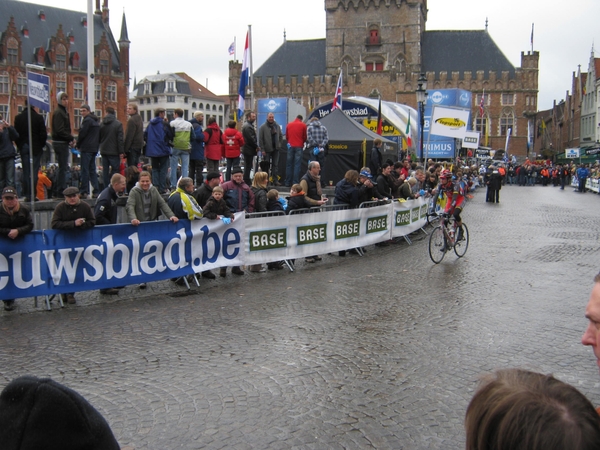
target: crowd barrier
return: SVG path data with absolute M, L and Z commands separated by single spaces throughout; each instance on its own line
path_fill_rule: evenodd
M 412 233 L 425 225 L 428 205 L 425 199 L 368 204 L 359 209 L 342 209 L 338 207 L 316 208 L 289 215 L 270 215 L 246 218 L 243 213 L 236 214 L 233 223 L 226 225 L 222 221 L 203 219 L 194 221 L 182 220 L 175 224 L 169 221 L 145 222 L 136 227 L 130 224 L 97 226 L 88 230 L 44 230 L 34 231 L 16 240 L 3 239 L 0 251 L 0 299 L 19 298 L 107 288 L 185 276 L 219 267 L 258 264 L 281 260 L 288 260 L 369 245 Z
M 595 178 L 587 178 L 585 188 L 592 191 L 598 193 L 600 192 L 600 180 Z M 572 176 L 571 186 L 577 189 L 579 185 L 579 181 L 576 176 Z

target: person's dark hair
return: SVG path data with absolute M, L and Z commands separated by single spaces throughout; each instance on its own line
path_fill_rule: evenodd
M 403 163 L 400 161 L 396 161 L 398 162 L 394 163 L 394 170 L 398 169 L 403 167 Z
M 594 282 L 596 283 L 600 282 L 600 273 L 598 273 L 594 278 Z
M 182 109 L 181 108 L 177 108 L 175 109 L 174 110 L 174 114 L 178 116 L 176 117 L 183 117 L 184 113 Z
M 589 400 L 574 387 L 551 376 L 518 369 L 508 369 L 498 371 L 484 379 L 482 384 L 469 404 L 465 419 L 467 450 L 587 450 L 600 448 L 600 417 Z
M 109 114 L 113 114 L 114 116 L 115 112 L 115 109 L 113 107 L 109 106 L 107 106 L 106 109 L 106 113 Z
M 128 182 L 134 179 L 137 180 L 139 175 L 140 171 L 137 166 L 133 165 L 129 165 L 125 170 L 125 175 L 127 183 Z
M 237 122 L 233 120 L 232 120 L 228 122 L 228 128 L 230 128 L 235 129 L 237 124 Z
M 154 115 L 155 117 L 159 117 L 161 113 L 162 113 L 166 112 L 165 108 L 159 107 L 154 110 Z
M 208 120 L 207 124 L 209 125 L 216 122 L 216 118 L 213 116 L 212 116 L 208 118 Z
M 301 115 L 297 115 L 297 117 L 296 118 L 302 121 L 303 120 L 303 116 Z
M 390 167 L 390 164 L 386 162 L 387 163 L 383 163 L 381 167 L 381 171 L 382 171 L 387 168 Z
M 254 114 L 254 111 L 247 111 L 245 115 L 246 119 L 250 118 L 251 115 Z

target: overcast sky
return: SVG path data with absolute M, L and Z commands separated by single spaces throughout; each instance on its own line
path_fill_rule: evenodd
M 305 0 L 301 2 L 286 0 L 216 0 L 179 0 L 163 3 L 149 2 L 145 0 L 108 0 L 111 29 L 118 40 L 121 29 L 122 14 L 125 10 L 131 44 L 130 57 L 131 77 L 141 78 L 156 73 L 185 72 L 217 94 L 228 94 L 228 47 L 237 38 L 237 56 L 241 61 L 247 25 L 252 25 L 253 49 L 253 61 L 255 71 L 283 42 L 284 28 L 289 40 L 325 38 L 325 21 L 324 0 Z M 581 65 L 581 71 L 587 71 L 593 42 L 600 47 L 600 0 L 502 0 L 429 0 L 427 30 L 463 29 L 467 30 L 484 29 L 486 17 L 489 21 L 488 29 L 491 36 L 513 65 L 520 66 L 520 52 L 531 50 L 531 27 L 534 22 L 534 50 L 540 51 L 539 110 L 551 108 L 553 100 L 560 101 L 571 88 L 572 73 Z M 87 12 L 87 0 L 43 0 L 31 2 Z

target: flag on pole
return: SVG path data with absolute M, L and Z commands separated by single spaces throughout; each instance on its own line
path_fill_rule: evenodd
M 408 120 L 405 132 L 407 144 L 407 147 L 412 147 L 412 142 L 411 131 L 410 124 L 411 126 L 411 122 L 410 111 L 408 115 Z
M 482 94 L 480 103 L 479 108 L 480 115 L 483 119 L 484 113 L 484 103 L 485 93 L 485 89 L 484 89 Z
M 235 41 L 229 46 L 228 53 L 229 51 L 229 55 L 234 55 L 235 51 Z
M 240 76 L 240 83 L 238 93 L 238 117 L 243 117 L 245 106 L 246 88 L 248 84 L 249 78 L 248 61 L 249 63 L 249 32 L 247 32 L 244 49 L 242 65 L 242 70 Z
M 335 110 L 337 108 L 343 109 L 342 106 L 342 76 L 343 72 L 341 70 L 340 73 L 337 84 L 336 89 L 336 91 L 331 111 Z
M 383 128 L 382 127 L 382 121 L 381 102 L 381 95 L 379 98 L 378 114 L 377 129 L 376 131 L 378 135 L 382 135 Z

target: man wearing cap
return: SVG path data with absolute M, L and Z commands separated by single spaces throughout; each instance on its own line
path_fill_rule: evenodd
M 197 202 L 201 207 L 205 207 L 204 206 L 212 194 L 213 188 L 220 185 L 221 177 L 221 173 L 214 171 L 207 173 L 205 182 L 195 191 L 194 191 L 193 195 Z
M 68 97 L 66 93 L 62 91 L 57 94 L 57 107 L 53 113 L 51 126 L 52 134 L 52 144 L 58 164 L 58 175 L 53 187 L 58 199 L 58 193 L 62 191 L 67 187 L 66 182 L 66 176 L 68 168 L 69 146 L 74 143 L 74 138 L 71 132 L 71 126 L 69 114 L 67 110 L 68 104 Z
M 90 106 L 84 103 L 79 110 L 83 118 L 77 140 L 76 148 L 80 150 L 81 158 L 81 194 L 80 198 L 87 198 L 89 193 L 89 186 L 91 181 L 93 194 L 98 195 L 99 188 L 96 164 L 96 157 L 99 148 L 100 132 L 100 124 L 97 117 L 90 111 Z
M 75 187 L 68 187 L 63 192 L 65 200 L 57 205 L 52 216 L 51 225 L 52 229 L 66 230 L 70 231 L 75 230 L 85 230 L 94 227 L 96 222 L 95 217 L 91 208 L 86 202 L 82 202 L 79 197 L 79 189 Z M 73 292 L 64 294 L 64 297 L 68 304 L 75 304 L 76 300 Z
M 14 162 L 15 158 L 15 149 L 13 143 L 15 141 L 20 137 L 14 127 L 10 126 L 6 120 L 0 118 L 0 190 L 7 186 L 14 186 L 15 182 L 15 166 Z
M 23 187 L 23 193 L 26 201 L 32 200 L 36 197 L 35 192 L 37 186 L 38 176 L 37 176 L 40 166 L 43 149 L 46 144 L 47 136 L 47 131 L 45 122 L 43 116 L 36 112 L 35 108 L 31 105 L 27 108 L 27 100 L 26 98 L 24 110 L 15 117 L 14 126 L 19 136 L 17 143 L 17 148 L 20 153 L 23 170 L 23 177 L 22 181 Z M 34 192 L 31 194 L 31 175 L 30 160 L 32 154 L 33 156 L 33 186 Z M 32 143 L 29 142 L 29 129 L 28 108 L 31 112 L 31 125 Z
M 156 184 L 160 194 L 165 193 L 166 189 L 167 174 L 170 162 L 171 148 L 169 144 L 173 137 L 173 132 L 167 121 L 165 120 L 166 110 L 160 107 L 155 109 L 154 113 L 155 117 L 150 122 L 144 132 L 144 139 L 146 143 L 146 156 L 151 158 L 152 172 L 152 178 Z
M 373 199 L 384 199 L 377 190 L 376 183 L 373 183 L 373 177 L 368 168 L 364 167 L 359 173 L 359 182 L 358 186 L 359 190 L 359 203 L 361 203 L 369 201 L 373 201 Z
M 33 227 L 33 221 L 29 210 L 19 203 L 16 189 L 11 186 L 6 186 L 2 192 L 2 206 L 0 209 L 0 235 L 13 240 L 32 231 Z M 14 299 L 3 299 L 5 311 L 10 311 L 14 309 Z
M 127 157 L 127 166 L 138 166 L 139 160 L 144 143 L 143 128 L 143 121 L 139 113 L 137 104 L 133 103 L 128 103 L 127 108 L 127 113 L 129 117 L 126 128 L 126 133 L 124 141 L 124 150 Z

